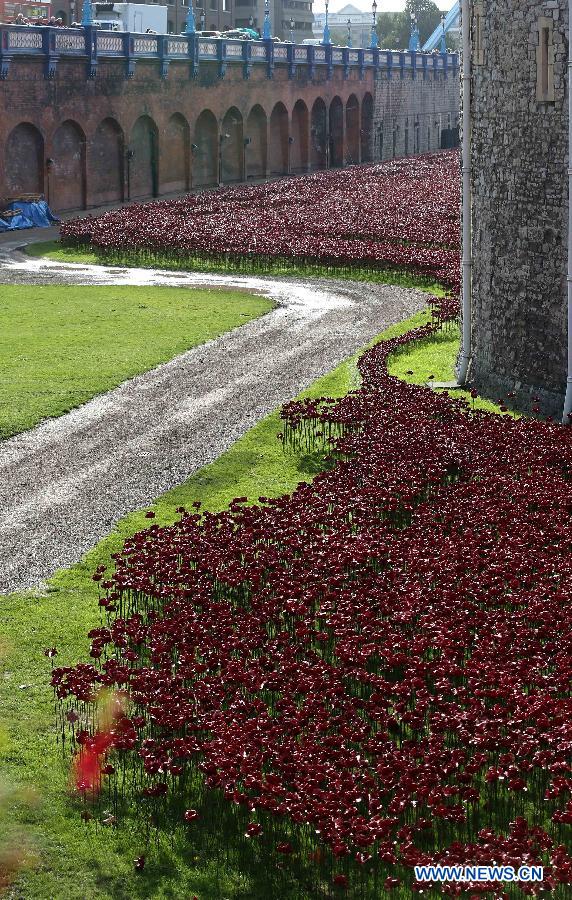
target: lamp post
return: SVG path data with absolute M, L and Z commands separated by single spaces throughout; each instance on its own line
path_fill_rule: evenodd
M 188 35 L 192 35 L 196 34 L 196 27 L 194 13 L 193 4 L 193 0 L 189 0 L 188 13 L 187 12 L 185 33 Z
M 351 20 L 352 19 L 348 18 L 347 23 L 347 47 L 350 48 L 351 46 Z
M 408 49 L 411 51 L 419 51 L 420 48 L 419 33 L 416 16 L 412 13 L 411 16 L 411 27 L 409 45 Z
M 378 48 L 378 38 L 376 29 L 377 1 L 373 0 L 372 7 L 372 17 L 371 40 L 370 46 L 373 50 Z
M 446 39 L 445 34 L 446 36 L 445 27 L 445 13 L 442 13 L 441 18 L 441 23 L 442 31 L 440 41 L 440 52 L 445 55 L 446 52 Z
M 84 0 L 82 7 L 82 19 L 81 23 L 83 27 L 91 27 L 93 24 L 93 10 L 91 0 Z
M 326 0 L 325 5 L 325 21 L 323 35 L 322 44 L 327 45 L 331 44 L 330 30 L 329 27 L 328 22 L 329 0 Z
M 265 0 L 264 15 L 263 38 L 265 40 L 271 40 L 272 38 L 271 30 L 270 15 L 269 0 Z
M 205 14 L 204 9 L 205 8 L 201 9 L 200 18 L 200 28 L 201 32 L 205 30 Z
M 290 23 L 289 21 L 290 31 L 290 42 L 293 43 L 294 41 L 294 32 L 295 24 L 293 18 L 294 17 L 290 17 Z

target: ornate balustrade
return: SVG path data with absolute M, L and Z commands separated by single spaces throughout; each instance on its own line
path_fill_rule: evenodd
M 0 78 L 6 78 L 11 64 L 21 58 L 43 58 L 45 78 L 55 77 L 59 59 L 78 58 L 85 60 L 87 77 L 96 77 L 99 59 L 121 59 L 125 62 L 124 71 L 126 77 L 132 77 L 138 60 L 158 60 L 161 77 L 167 77 L 170 63 L 188 62 L 190 77 L 198 76 L 201 63 L 216 63 L 219 77 L 224 77 L 228 65 L 240 64 L 244 78 L 249 78 L 252 65 L 265 65 L 267 77 L 272 78 L 275 68 L 287 66 L 289 78 L 294 78 L 298 68 L 305 68 L 310 79 L 318 70 L 331 79 L 337 66 L 347 78 L 354 69 L 362 79 L 367 70 L 374 70 L 374 77 L 417 77 L 428 78 L 430 73 L 442 73 L 442 78 L 458 74 L 459 62 L 458 55 L 370 49 L 341 48 L 330 45 L 299 45 L 269 41 L 243 41 L 220 39 L 202 39 L 195 35 L 157 35 L 110 32 L 94 27 L 70 29 L 0 25 Z

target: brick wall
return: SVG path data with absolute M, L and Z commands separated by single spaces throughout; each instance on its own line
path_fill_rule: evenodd
M 54 78 L 44 79 L 42 58 L 21 57 L 12 61 L 0 95 L 0 198 L 24 192 L 44 191 L 55 210 L 75 209 L 148 196 L 156 196 L 203 185 L 305 171 L 330 165 L 344 165 L 380 159 L 379 127 L 407 113 L 409 124 L 403 124 L 394 155 L 428 150 L 423 134 L 424 122 L 439 122 L 432 133 L 429 149 L 437 148 L 445 117 L 455 125 L 458 105 L 458 78 L 451 72 L 448 79 L 395 74 L 392 80 L 375 80 L 373 71 L 367 68 L 362 79 L 354 66 L 347 77 L 338 65 L 328 80 L 325 66 L 317 67 L 312 80 L 303 66 L 289 80 L 287 66 L 277 67 L 269 80 L 263 66 L 253 66 L 249 79 L 243 79 L 242 66 L 228 66 L 224 80 L 218 77 L 216 62 L 201 62 L 198 78 L 192 80 L 187 61 L 172 61 L 166 78 L 161 78 L 156 60 L 138 59 L 133 76 L 127 79 L 122 59 L 101 58 L 95 78 L 86 79 L 85 60 L 61 57 Z M 415 143 L 416 120 L 421 121 L 421 138 Z M 405 128 L 411 135 L 405 149 Z M 384 144 L 383 158 L 392 155 Z

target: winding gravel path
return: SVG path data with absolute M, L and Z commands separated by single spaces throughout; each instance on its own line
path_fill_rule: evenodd
M 50 419 L 31 430 L 0 443 L 0 591 L 32 588 L 61 567 L 76 562 L 127 513 L 146 504 L 219 456 L 261 418 L 343 360 L 391 324 L 424 307 L 424 295 L 418 291 L 389 286 L 340 281 L 217 276 L 67 264 L 31 259 L 5 245 L 0 247 L 0 284 L 110 284 L 239 287 L 269 296 L 279 305 L 273 312 L 187 352 L 56 419 Z

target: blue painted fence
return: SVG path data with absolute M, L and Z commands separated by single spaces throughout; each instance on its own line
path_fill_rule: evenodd
M 329 45 L 299 45 L 268 40 L 249 41 L 203 38 L 193 35 L 169 35 L 108 32 L 94 27 L 70 29 L 0 25 L 0 78 L 5 79 L 14 60 L 25 57 L 41 57 L 44 62 L 44 77 L 55 78 L 59 59 L 78 58 L 86 63 L 86 77 L 95 79 L 100 59 L 123 59 L 125 78 L 133 77 L 138 60 L 157 60 L 161 77 L 167 78 L 170 62 L 188 61 L 190 77 L 198 77 L 201 63 L 216 63 L 218 76 L 223 79 L 228 65 L 241 65 L 244 79 L 249 77 L 253 66 L 265 66 L 267 78 L 272 78 L 275 68 L 287 66 L 289 78 L 295 78 L 298 67 L 305 67 L 309 78 L 320 72 L 331 78 L 336 67 L 342 68 L 345 78 L 356 68 L 361 78 L 372 68 L 376 78 L 382 73 L 388 78 L 410 76 L 427 78 L 430 72 L 442 72 L 444 77 L 458 74 L 458 54 L 430 54 L 412 51 L 342 48 Z

